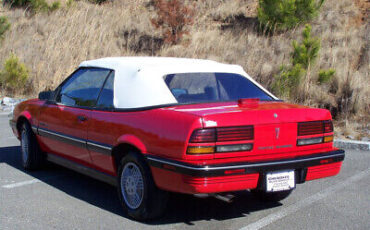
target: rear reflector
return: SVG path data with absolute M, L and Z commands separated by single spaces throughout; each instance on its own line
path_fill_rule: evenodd
M 331 163 L 335 160 L 331 159 L 323 159 L 325 160 L 320 160 L 320 164 L 326 164 Z
M 224 173 L 225 175 L 236 174 L 243 174 L 247 171 L 244 169 L 236 169 L 232 170 L 225 170 Z

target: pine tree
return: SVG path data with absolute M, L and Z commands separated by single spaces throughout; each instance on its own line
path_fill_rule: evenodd
M 294 40 L 292 43 L 293 48 L 293 52 L 291 54 L 291 66 L 289 67 L 283 65 L 280 70 L 280 75 L 275 76 L 275 80 L 272 87 L 274 92 L 281 96 L 290 97 L 293 95 L 296 95 L 304 76 L 307 84 L 310 82 L 310 67 L 314 62 L 318 55 L 320 47 L 320 42 L 318 38 L 311 36 L 311 26 L 307 24 L 304 29 L 302 33 L 303 40 L 299 43 L 300 42 Z M 306 90 L 307 86 L 306 84 L 305 88 Z
M 302 33 L 303 38 L 301 42 L 295 40 L 292 42 L 293 50 L 290 55 L 291 55 L 291 62 L 289 66 L 282 65 L 280 68 L 280 71 L 278 75 L 274 76 L 274 81 L 272 85 L 272 89 L 277 95 L 282 96 L 288 98 L 293 98 L 297 99 L 297 95 L 305 95 L 308 90 L 309 84 L 311 84 L 311 70 L 314 63 L 318 55 L 320 48 L 320 40 L 316 37 L 312 37 L 311 31 L 312 29 L 310 25 L 306 24 L 304 29 Z M 335 74 L 335 69 L 330 69 L 328 70 L 321 70 L 318 74 L 317 83 L 321 84 L 329 82 Z M 299 99 L 304 100 L 304 97 Z
M 258 19 L 260 23 L 262 28 L 269 32 L 277 30 L 278 31 L 283 31 L 294 27 L 301 23 L 304 23 L 310 20 L 318 14 L 318 12 L 325 0 L 259 0 L 258 15 Z

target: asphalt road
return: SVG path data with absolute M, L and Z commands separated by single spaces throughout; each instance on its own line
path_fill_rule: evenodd
M 140 223 L 129 219 L 123 214 L 117 197 L 115 188 L 58 166 L 51 165 L 41 171 L 33 172 L 27 172 L 23 170 L 21 164 L 19 142 L 12 134 L 8 124 L 8 119 L 6 115 L 0 115 L 0 229 L 120 229 L 240 229 L 370 229 L 370 152 L 348 150 L 341 172 L 337 177 L 318 180 L 299 185 L 292 195 L 282 202 L 270 203 L 257 202 L 249 192 L 239 192 L 233 203 L 225 203 L 213 198 L 201 199 L 185 195 L 172 195 L 170 201 L 166 215 L 159 220 L 147 223 Z

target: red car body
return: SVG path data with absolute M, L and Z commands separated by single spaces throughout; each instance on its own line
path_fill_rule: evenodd
M 131 217 L 145 219 L 159 215 L 159 211 L 147 212 L 148 208 L 160 206 L 162 204 L 151 205 L 143 194 L 157 189 L 174 192 L 192 194 L 211 194 L 243 190 L 252 190 L 277 193 L 279 189 L 290 192 L 298 183 L 339 174 L 345 151 L 333 147 L 333 129 L 331 113 L 327 110 L 286 103 L 278 99 L 249 77 L 240 67 L 202 60 L 147 58 L 110 58 L 85 62 L 51 94 L 45 99 L 40 93 L 39 98 L 22 102 L 16 106 L 10 124 L 14 133 L 21 141 L 24 166 L 30 168 L 28 153 L 37 164 L 43 155 L 48 160 L 117 186 Z M 129 194 L 141 196 L 140 202 L 128 201 Z M 125 176 L 131 170 L 140 171 L 139 180 L 135 180 L 135 175 Z M 37 147 L 31 146 L 28 142 L 37 142 Z M 105 103 L 108 107 L 98 107 Z M 283 197 L 276 196 L 277 201 Z
M 129 146 L 137 149 L 145 156 L 150 166 L 156 184 L 159 188 L 175 192 L 195 194 L 200 193 L 215 193 L 256 188 L 260 177 L 263 172 L 287 168 L 306 171 L 304 178 L 299 178 L 300 182 L 326 177 L 333 176 L 339 173 L 344 156 L 343 151 L 333 147 L 333 142 L 303 146 L 296 146 L 298 122 L 332 120 L 329 111 L 321 109 L 316 109 L 280 102 L 259 102 L 254 108 L 240 107 L 237 102 L 210 103 L 146 109 L 141 111 L 124 111 L 112 112 L 83 109 L 51 104 L 37 99 L 33 99 L 20 103 L 14 111 L 14 118 L 11 122 L 14 134 L 18 137 L 17 123 L 23 120 L 29 121 L 35 132 L 42 151 L 47 152 L 51 156 L 57 156 L 82 165 L 102 173 L 104 180 L 114 183 L 117 172 L 114 149 L 124 146 Z M 194 130 L 207 127 L 207 121 L 215 121 L 219 127 L 228 127 L 250 125 L 254 126 L 255 138 L 251 141 L 216 142 L 215 145 L 253 143 L 253 149 L 249 151 L 191 155 L 186 153 L 188 146 L 194 144 L 189 142 L 190 136 Z M 309 158 L 322 157 L 314 162 L 301 166 L 299 162 L 284 166 L 288 161 Z M 305 136 L 305 137 L 332 136 L 334 132 Z M 267 165 L 272 162 L 278 162 L 276 166 L 269 169 Z M 210 173 L 210 167 L 219 168 L 215 174 Z M 83 115 L 88 119 L 82 122 L 76 118 Z M 280 136 L 276 138 L 275 128 L 280 128 Z M 261 164 L 260 168 L 256 166 L 249 170 L 254 164 Z M 183 170 L 187 165 L 190 170 Z M 71 139 L 57 136 L 59 134 Z

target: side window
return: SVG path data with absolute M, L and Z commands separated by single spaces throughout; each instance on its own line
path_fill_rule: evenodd
M 69 106 L 89 106 L 87 107 L 95 106 L 99 93 L 110 70 L 105 69 L 91 68 L 85 69 L 80 69 L 76 72 L 65 82 L 64 82 L 58 95 L 56 101 Z
M 96 106 L 98 108 L 103 108 L 110 109 L 114 108 L 113 101 L 113 95 L 114 77 L 114 72 L 111 72 L 101 92 L 98 100 Z

